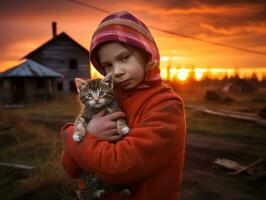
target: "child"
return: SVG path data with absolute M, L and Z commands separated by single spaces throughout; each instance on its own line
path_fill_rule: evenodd
M 90 51 L 91 62 L 98 71 L 102 74 L 112 73 L 117 97 L 124 113 L 118 112 L 107 115 L 102 111 L 88 123 L 86 138 L 80 143 L 72 141 L 73 129 L 73 124 L 67 124 L 61 129 L 61 134 L 64 139 L 64 150 L 62 154 L 62 160 L 63 166 L 69 176 L 73 178 L 79 178 L 84 171 L 92 172 L 103 181 L 112 184 L 126 184 L 129 188 L 132 195 L 127 199 L 142 200 L 175 200 L 179 199 L 184 158 L 186 125 L 183 100 L 169 88 L 162 84 L 159 67 L 159 53 L 155 42 L 150 32 L 142 22 L 128 12 L 125 11 L 111 14 L 103 19 L 92 37 Z M 131 130 L 128 135 L 122 138 L 117 135 L 114 120 L 125 116 Z M 107 200 L 123 199 L 117 193 L 113 193 L 103 198 Z M 84 183 L 80 179 L 78 189 L 84 188 Z

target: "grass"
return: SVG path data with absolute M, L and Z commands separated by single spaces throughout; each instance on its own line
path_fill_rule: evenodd
M 186 109 L 187 120 L 187 124 L 188 132 L 200 132 L 213 134 L 222 136 L 243 138 L 248 139 L 253 139 L 257 140 L 261 139 L 265 139 L 266 135 L 266 127 L 257 124 L 253 122 L 251 122 L 218 116 L 211 115 L 189 109 Z M 259 88 L 256 92 L 249 94 L 228 94 L 235 100 L 232 102 L 228 102 L 206 101 L 204 97 L 206 90 L 211 89 L 208 87 L 196 87 L 192 88 L 191 87 L 187 88 L 179 89 L 178 92 L 183 98 L 186 105 L 191 105 L 202 106 L 206 108 L 224 110 L 240 111 L 245 113 L 248 115 L 258 116 L 258 110 L 266 106 L 266 88 Z
M 24 118 L 16 113 L 1 109 L 0 110 L 0 158 L 1 162 L 13 163 L 33 166 L 37 169 L 34 172 L 29 174 L 21 170 L 15 170 L 10 168 L 2 167 L 0 169 L 1 178 L 0 183 L 0 199 L 38 199 L 47 199 L 47 197 L 54 199 L 75 199 L 72 190 L 73 182 L 67 177 L 62 168 L 59 155 L 62 150 L 62 144 L 60 138 L 54 132 L 47 130 L 47 128 L 38 124 L 31 124 Z
M 216 116 L 206 114 L 198 112 L 191 110 L 187 110 L 186 114 L 187 116 L 187 127 L 188 133 L 191 132 L 198 132 L 209 133 L 215 135 L 230 137 L 234 137 L 246 139 L 251 139 L 256 140 L 265 139 L 266 137 L 266 127 L 261 126 L 252 122 L 248 122 L 240 120 L 233 119 Z
M 235 101 L 229 102 L 207 101 L 205 98 L 205 94 L 207 90 L 218 90 L 217 87 L 210 85 L 202 85 L 204 86 L 197 85 L 193 86 L 193 87 L 185 85 L 179 85 L 179 87 L 175 86 L 175 90 L 182 96 L 184 100 L 187 105 L 195 105 L 202 106 L 215 109 L 226 109 L 251 113 L 257 113 L 259 109 L 261 109 L 266 106 L 266 88 L 261 87 L 256 90 L 255 92 L 246 94 L 234 94 L 232 93 L 226 94 L 230 97 Z
M 194 131 L 199 132 L 199 131 L 214 134 L 230 136 L 234 136 L 248 138 L 260 139 L 265 137 L 264 131 L 265 133 L 266 128 L 251 122 L 249 122 L 233 119 L 216 116 L 213 116 L 188 109 L 186 111 L 188 132 Z M 185 87 L 178 90 L 186 105 L 192 105 L 203 106 L 208 108 L 234 110 L 245 112 L 250 115 L 250 114 L 257 115 L 259 108 L 265 106 L 266 98 L 266 88 L 262 88 L 254 93 L 245 95 L 230 94 L 235 101 L 231 102 L 211 102 L 204 99 L 205 91 L 209 88 L 203 87 Z M 58 119 L 69 118 L 74 119 L 79 112 L 80 106 L 77 100 L 76 96 L 71 95 L 61 99 L 49 103 L 41 104 L 37 104 L 18 109 L 15 112 L 27 118 L 32 115 L 38 116 L 51 119 Z M 259 102 L 255 102 L 256 98 L 261 100 Z
M 16 113 L 27 117 L 28 116 L 33 115 L 44 117 L 57 119 L 66 118 L 73 118 L 76 116 L 80 109 L 80 105 L 79 103 L 76 95 L 69 95 L 69 96 L 56 100 L 44 103 L 30 105 L 16 110 Z

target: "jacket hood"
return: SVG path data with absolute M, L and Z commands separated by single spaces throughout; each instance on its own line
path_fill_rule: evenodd
M 107 16 L 101 21 L 93 35 L 91 40 L 90 53 L 90 58 L 93 65 L 102 75 L 106 75 L 104 70 L 102 66 L 100 66 L 97 56 L 97 48 L 102 44 L 108 42 L 115 42 L 115 41 L 123 43 L 137 47 L 145 51 L 149 55 L 149 59 L 146 66 L 146 72 L 145 77 L 142 83 L 137 88 L 147 88 L 153 85 L 161 84 L 162 80 L 160 74 L 160 70 L 159 65 L 160 61 L 160 57 L 158 49 L 154 39 L 151 33 L 144 23 L 128 12 L 126 11 L 121 11 L 119 12 L 113 13 Z

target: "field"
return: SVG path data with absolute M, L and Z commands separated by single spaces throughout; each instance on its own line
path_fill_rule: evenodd
M 259 109 L 266 106 L 266 88 L 261 88 L 254 93 L 247 95 L 231 95 L 234 100 L 233 102 L 211 102 L 204 99 L 206 88 L 199 87 L 189 88 L 184 87 L 175 89 L 184 99 L 186 105 L 187 123 L 187 137 L 186 156 L 181 197 L 182 200 L 203 200 L 207 199 L 258 200 L 266 199 L 266 183 L 265 178 L 266 160 L 266 127 L 252 122 L 210 115 L 190 108 L 191 105 L 215 109 L 224 109 L 234 111 L 240 111 L 249 115 L 257 115 Z M 15 163 L 36 167 L 32 170 L 20 170 L 9 167 L 0 167 L 1 178 L 0 183 L 0 199 L 75 199 L 74 191 L 76 186 L 73 181 L 66 176 L 60 163 L 60 153 L 62 149 L 62 144 L 58 133 L 64 122 L 73 121 L 79 110 L 79 106 L 75 96 L 69 96 L 52 102 L 45 102 L 16 109 L 8 110 L 1 107 L 0 114 L 0 162 Z M 228 174 L 227 170 L 213 164 L 213 161 L 218 158 L 224 158 L 231 159 L 245 165 L 259 158 L 265 158 L 258 166 L 261 172 L 253 176 L 242 173 L 234 176 Z

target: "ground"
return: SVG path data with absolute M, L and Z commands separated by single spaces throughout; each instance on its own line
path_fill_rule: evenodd
M 247 164 L 256 160 L 259 158 L 264 158 L 264 161 L 258 165 L 266 169 L 265 155 L 266 149 L 266 141 L 255 141 L 243 139 L 217 136 L 206 133 L 194 133 L 196 132 L 187 134 L 186 157 L 184 170 L 183 183 L 181 196 L 181 200 L 261 200 L 266 199 L 266 176 L 265 172 L 256 176 L 252 176 L 245 174 L 233 175 L 229 175 L 228 171 L 219 166 L 214 165 L 212 162 L 218 158 L 224 158 L 233 160 L 243 164 Z

